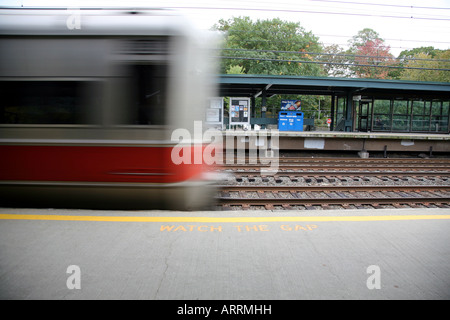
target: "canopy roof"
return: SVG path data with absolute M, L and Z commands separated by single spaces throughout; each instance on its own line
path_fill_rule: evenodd
M 223 74 L 218 77 L 221 96 L 252 97 L 259 97 L 265 89 L 267 97 L 277 94 L 316 95 L 346 95 L 350 93 L 357 95 L 390 96 L 404 97 L 418 96 L 416 97 L 431 96 L 438 98 L 446 98 L 450 99 L 450 83 L 436 82 L 426 82 L 395 80 L 363 79 L 349 78 L 341 78 L 290 76 L 258 75 L 235 75 Z

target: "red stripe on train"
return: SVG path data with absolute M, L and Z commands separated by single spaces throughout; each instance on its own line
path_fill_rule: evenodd
M 147 147 L 95 146 L 0 146 L 0 180 L 29 181 L 73 181 L 96 182 L 125 182 L 148 183 L 171 183 L 184 181 L 199 175 L 207 168 L 204 164 L 183 164 L 175 165 L 171 159 L 172 147 Z M 194 147 L 189 147 L 192 151 L 194 155 Z

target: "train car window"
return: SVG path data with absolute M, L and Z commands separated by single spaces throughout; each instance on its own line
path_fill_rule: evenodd
M 75 81 L 2 81 L 0 84 L 0 93 L 2 98 L 0 100 L 0 124 L 81 124 L 84 119 L 84 115 L 80 92 L 82 83 Z
M 132 65 L 132 77 L 130 83 L 131 97 L 130 116 L 131 124 L 142 125 L 162 125 L 166 123 L 165 118 L 166 113 L 167 91 L 167 65 L 163 64 L 155 64 L 153 65 L 144 64 L 140 65 Z

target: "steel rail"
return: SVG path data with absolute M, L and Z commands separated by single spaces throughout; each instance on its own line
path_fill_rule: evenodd
M 263 185 L 265 186 L 257 185 L 218 185 L 217 188 L 222 192 L 237 192 L 241 191 L 250 192 L 271 192 L 275 191 L 286 192 L 335 192 L 333 191 L 342 192 L 382 192 L 395 192 L 399 191 L 408 192 L 406 191 L 415 192 L 438 191 L 450 191 L 450 185 L 446 186 L 432 185 L 392 185 L 388 186 L 382 185 L 335 186 L 331 185 L 319 186 L 291 186 Z
M 446 171 L 438 172 L 434 172 L 426 171 L 428 172 L 414 171 L 392 171 L 388 172 L 370 171 L 310 171 L 268 171 L 264 172 L 256 171 L 243 171 L 233 170 L 231 171 L 223 171 L 223 172 L 232 174 L 236 176 L 261 176 L 265 177 L 270 176 L 279 177 L 283 176 L 294 177 L 312 176 L 329 177 L 344 177 L 365 176 L 378 177 L 401 176 L 406 177 L 433 176 L 443 176 L 447 177 L 450 176 L 450 172 Z
M 432 203 L 445 204 L 450 204 L 450 199 L 448 198 L 433 196 L 427 197 L 377 197 L 379 198 L 371 197 L 345 198 L 236 198 L 218 197 L 217 199 L 221 205 L 233 206 L 260 205 L 258 206 L 286 205 L 290 206 L 295 205 L 308 205 L 312 206 L 317 205 L 349 205 L 353 204 L 368 205 L 391 205 L 396 204 L 400 205 L 405 204 L 428 204 Z
M 328 206 L 369 205 L 373 206 L 384 205 L 392 205 L 396 207 L 403 205 L 413 206 L 434 204 L 440 206 L 450 206 L 450 185 L 394 185 L 389 185 L 246 185 L 224 185 L 218 186 L 218 202 L 222 207 L 239 206 L 245 208 L 252 206 L 262 206 L 269 209 L 275 206 L 289 207 L 299 205 L 307 207 L 314 206 Z M 252 163 L 246 158 L 247 163 L 241 164 L 224 164 L 218 171 L 240 177 L 272 177 L 276 179 L 282 177 L 299 178 L 297 177 L 340 180 L 351 177 L 376 177 L 382 179 L 389 178 L 393 179 L 405 177 L 414 178 L 424 177 L 438 179 L 450 178 L 450 160 L 444 159 L 370 159 L 348 158 L 311 158 L 282 157 L 280 158 L 265 158 L 267 164 L 259 164 L 253 159 Z M 279 162 L 277 167 L 271 168 L 268 164 L 270 160 Z M 258 196 L 251 194 L 256 192 Z
M 289 162 L 320 163 L 335 162 L 340 163 L 344 162 L 359 163 L 385 163 L 389 164 L 394 163 L 399 163 L 403 164 L 408 163 L 433 164 L 450 164 L 450 159 L 444 158 L 410 159 L 412 158 L 370 158 L 366 159 L 358 158 L 340 158 L 320 157 L 316 158 L 294 157 L 285 157 L 281 156 L 276 158 L 264 157 L 263 159 L 267 161 L 272 161 L 276 160 L 280 162 Z M 246 157 L 242 157 L 241 160 L 244 159 L 248 163 L 250 159 L 256 160 L 254 158 Z M 226 165 L 226 158 L 224 157 L 223 161 Z M 233 162 L 237 160 L 237 158 L 233 158 Z
M 450 171 L 450 165 L 443 165 L 437 164 L 431 165 L 411 164 L 407 166 L 403 165 L 395 165 L 365 164 L 356 163 L 342 164 L 330 164 L 326 163 L 322 164 L 298 164 L 294 163 L 290 164 L 280 163 L 278 167 L 285 170 L 298 169 L 326 169 L 330 168 L 337 169 L 343 169 L 354 168 L 372 170 L 380 169 L 387 170 L 409 170 L 407 169 L 414 170 L 422 169 L 437 170 L 445 170 Z M 235 164 L 233 165 L 228 165 L 223 167 L 223 170 L 252 169 L 267 168 L 271 167 L 267 165 L 249 164 Z

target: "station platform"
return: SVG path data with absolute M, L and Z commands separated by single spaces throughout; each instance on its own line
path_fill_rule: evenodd
M 279 140 L 279 151 L 285 151 L 289 150 L 298 151 L 352 151 L 359 152 L 363 150 L 370 152 L 405 152 L 440 153 L 450 153 L 450 134 L 411 133 L 349 132 L 327 131 L 282 131 L 272 130 L 227 130 L 223 132 L 227 137 L 232 136 L 244 138 L 246 143 L 251 143 L 245 147 L 253 146 L 249 137 L 254 136 L 269 136 L 277 135 Z
M 91 300 L 119 299 L 166 300 L 240 300 L 247 300 L 374 299 L 386 300 L 399 299 L 450 299 L 449 278 L 450 249 L 449 245 L 450 209 L 381 209 L 365 210 L 281 211 L 185 212 L 163 211 L 118 211 L 0 208 L 0 299 Z M 272 315 L 279 315 L 280 309 L 272 308 Z M 163 312 L 176 314 L 176 308 Z M 180 307 L 187 302 L 180 301 Z

